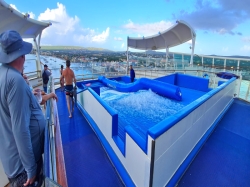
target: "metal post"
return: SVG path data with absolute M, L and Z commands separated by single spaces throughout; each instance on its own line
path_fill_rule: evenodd
M 35 45 L 36 51 L 36 57 L 37 55 L 36 60 L 36 65 L 37 71 L 40 72 L 36 75 L 39 77 L 41 77 L 41 72 L 40 57 L 40 48 L 38 43 L 37 42 L 35 37 L 33 40 Z M 40 35 L 39 36 L 40 38 Z
M 166 44 L 166 56 L 165 69 L 167 69 L 168 60 L 169 54 L 169 49 Z
M 195 44 L 195 39 L 196 39 L 195 35 L 192 31 L 191 29 L 192 41 L 192 49 L 190 61 L 190 66 L 193 66 L 193 59 Z
M 237 75 L 239 75 L 239 70 L 240 60 L 238 60 L 237 67 Z
M 126 75 L 128 75 L 128 70 L 129 64 L 128 59 L 129 61 L 128 57 L 129 59 L 128 52 L 128 48 L 129 50 L 128 45 L 128 43 L 129 37 L 127 37 L 127 64 L 126 71 Z

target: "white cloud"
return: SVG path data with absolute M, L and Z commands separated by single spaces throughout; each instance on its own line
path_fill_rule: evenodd
M 35 19 L 35 14 L 31 12 L 28 12 L 28 13 L 30 16 L 30 18 Z
M 40 21 L 51 22 L 52 24 L 51 26 L 43 30 L 42 36 L 41 45 L 69 45 L 84 46 L 88 46 L 92 43 L 94 42 L 98 43 L 101 42 L 105 42 L 109 35 L 109 31 L 110 29 L 108 28 L 104 31 L 101 33 L 96 30 L 89 28 L 84 28 L 80 26 L 80 19 L 76 16 L 72 16 L 68 15 L 67 11 L 66 6 L 60 3 L 57 3 L 57 7 L 53 9 L 48 8 L 42 13 L 38 16 L 38 20 Z
M 19 11 L 17 8 L 14 4 L 10 4 L 11 7 L 18 11 Z
M 195 0 L 194 10 L 189 12 L 182 9 L 179 13 L 173 15 L 173 19 L 177 19 L 184 20 L 190 24 L 193 28 L 207 31 L 211 31 L 219 34 L 242 35 L 241 32 L 235 30 L 239 25 L 245 22 L 250 19 L 250 11 L 249 0 L 242 0 L 235 3 L 235 0 L 218 0 L 214 1 L 208 0 Z
M 250 45 L 245 45 L 239 50 L 244 51 L 246 51 L 250 52 Z
M 122 42 L 121 48 L 124 48 L 125 44 L 123 43 Z
M 32 12 L 27 12 L 30 16 L 29 17 L 33 19 L 35 19 L 35 14 Z M 14 4 L 10 4 L 10 6 L 19 12 L 20 12 L 17 8 Z M 25 15 L 27 13 L 25 12 L 21 12 L 21 13 Z
M 250 37 L 244 37 L 242 38 L 243 42 L 248 42 L 249 44 L 250 40 Z
M 57 8 L 55 9 L 51 9 L 47 8 L 47 10 L 39 15 L 38 20 L 46 21 L 47 20 L 51 20 L 56 22 L 56 24 L 52 24 L 52 26 L 44 31 L 43 35 L 44 35 L 45 38 L 48 35 L 53 34 L 54 36 L 52 37 L 57 37 L 61 35 L 64 36 L 70 33 L 75 30 L 75 28 L 79 22 L 80 21 L 78 17 L 77 16 L 73 17 L 70 17 L 67 15 L 66 8 L 63 4 L 57 3 Z
M 174 24 L 171 22 L 162 21 L 153 23 L 139 24 L 135 23 L 130 20 L 129 20 L 127 24 L 123 25 L 123 29 L 124 27 L 129 33 L 133 33 L 141 35 L 145 35 L 145 36 L 157 34 L 159 32 L 164 31 L 171 27 Z
M 110 28 L 109 27 L 105 30 L 107 31 L 104 31 L 100 34 L 92 37 L 92 41 L 97 42 L 102 42 L 106 41 L 107 37 L 108 39 L 109 33 Z
M 124 40 L 120 37 L 114 37 L 114 40 L 118 41 L 122 41 Z
M 220 29 L 219 30 L 218 28 L 217 33 L 222 34 L 228 33 L 228 30 L 227 30 L 223 28 Z

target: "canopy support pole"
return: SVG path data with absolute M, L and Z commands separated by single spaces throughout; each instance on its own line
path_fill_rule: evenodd
M 128 75 L 129 62 L 128 61 L 129 60 L 128 57 L 129 59 L 128 53 L 128 49 L 129 49 L 128 45 L 128 41 L 129 37 L 127 37 L 127 62 L 126 73 Z
M 195 40 L 196 38 L 193 33 L 191 33 L 192 35 L 192 44 L 191 51 L 192 49 L 191 53 L 190 64 L 190 66 L 193 66 L 193 59 L 195 44 Z
M 38 77 L 41 77 L 41 72 L 40 57 L 40 47 L 41 33 L 38 35 L 38 43 L 35 37 L 34 39 L 33 39 L 35 44 L 36 52 L 37 59 L 36 60 L 36 64 L 38 73 Z
M 165 69 L 167 69 L 168 62 L 169 56 L 169 49 L 166 45 L 166 58 Z

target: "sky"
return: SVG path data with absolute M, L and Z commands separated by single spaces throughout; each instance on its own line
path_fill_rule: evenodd
M 103 48 L 115 51 L 127 51 L 127 37 L 145 37 L 153 35 L 166 30 L 170 27 L 175 24 L 177 20 L 183 20 L 193 27 L 196 33 L 196 40 L 194 53 L 199 55 L 218 55 L 229 56 L 233 55 L 250 56 L 250 11 L 249 0 L 241 0 L 237 1 L 233 0 L 70 0 L 6 0 L 4 1 L 22 13 L 29 13 L 31 18 L 41 21 L 49 21 L 53 24 L 44 30 L 42 36 L 41 45 L 61 45 L 74 46 Z M 169 49 L 170 52 L 191 53 L 191 41 Z

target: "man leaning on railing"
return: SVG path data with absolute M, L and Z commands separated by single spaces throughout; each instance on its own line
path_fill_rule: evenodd
M 10 29 L 0 35 L 0 63 L 3 63 L 0 67 L 0 143 L 0 159 L 6 174 L 12 187 L 27 186 L 33 186 L 40 187 L 43 182 L 43 161 L 42 156 L 44 149 L 44 137 L 45 119 L 39 103 L 21 74 L 22 73 L 25 61 L 25 55 L 31 52 L 33 44 L 23 41 L 19 33 Z

